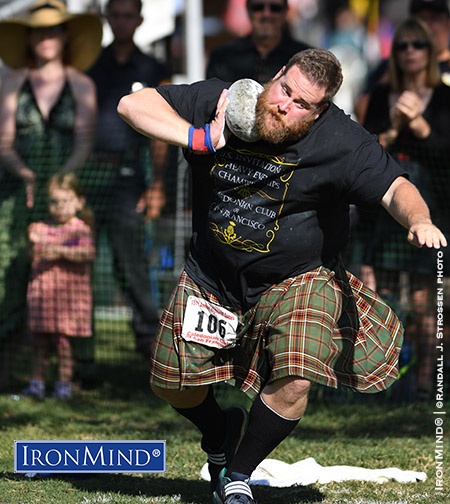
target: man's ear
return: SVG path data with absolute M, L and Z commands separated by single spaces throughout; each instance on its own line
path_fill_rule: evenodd
M 323 104 L 317 109 L 315 116 L 314 114 L 314 120 L 317 120 L 326 108 L 327 108 L 329 104 L 328 102 Z
M 283 66 L 277 73 L 273 78 L 273 80 L 275 80 L 279 78 L 284 72 L 286 68 L 286 66 Z

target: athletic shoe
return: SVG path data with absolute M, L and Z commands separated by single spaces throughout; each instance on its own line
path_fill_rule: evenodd
M 31 379 L 29 384 L 26 388 L 21 391 L 23 395 L 28 397 L 32 397 L 36 399 L 43 400 L 45 397 L 45 384 L 43 381 L 35 379 Z
M 218 482 L 215 490 L 213 493 L 213 504 L 257 504 L 257 502 L 254 498 L 251 490 L 248 484 L 248 479 L 243 475 L 232 473 L 231 478 L 225 477 L 226 470 L 225 468 L 219 473 Z M 239 479 L 233 479 L 234 475 Z M 243 477 L 246 479 L 241 479 Z
M 72 398 L 73 394 L 72 390 L 72 386 L 70 382 L 63 382 L 59 381 L 55 383 L 55 388 L 52 396 L 54 399 L 61 400 L 68 400 Z
M 226 418 L 226 439 L 221 449 L 214 451 L 210 450 L 202 441 L 202 449 L 208 454 L 208 468 L 210 475 L 210 483 L 211 493 L 215 490 L 221 470 L 225 468 L 229 465 L 241 442 L 247 426 L 248 414 L 244 408 L 240 407 L 233 407 L 225 410 Z

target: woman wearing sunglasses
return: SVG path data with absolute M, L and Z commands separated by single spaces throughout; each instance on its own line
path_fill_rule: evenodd
M 411 180 L 420 190 L 444 233 L 448 235 L 450 222 L 449 200 L 450 188 L 450 177 L 448 168 L 450 119 L 450 88 L 441 81 L 433 38 L 428 26 L 416 18 L 409 18 L 400 24 L 394 34 L 389 62 L 389 82 L 377 85 L 371 96 L 364 125 L 370 131 L 378 135 L 380 143 L 392 154 L 409 174 Z M 412 345 L 416 360 L 415 373 L 415 399 L 429 399 L 436 385 L 435 376 L 437 363 L 436 290 L 437 257 L 435 252 L 403 246 L 404 234 L 399 225 L 381 212 L 376 216 L 375 225 L 364 229 L 371 229 L 371 238 L 366 260 L 374 267 L 375 278 L 378 292 L 399 304 L 401 272 L 406 272 L 408 294 L 405 309 L 406 327 L 405 340 Z M 450 261 L 444 261 L 449 267 Z

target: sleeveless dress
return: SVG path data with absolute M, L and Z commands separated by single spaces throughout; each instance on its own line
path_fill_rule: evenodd
M 38 107 L 30 81 L 26 78 L 18 94 L 18 105 L 16 115 L 16 134 L 14 145 L 16 151 L 26 164 L 36 175 L 35 205 L 31 210 L 26 207 L 26 198 L 24 182 L 8 172 L 3 173 L 0 184 L 0 341 L 7 336 L 12 335 L 22 326 L 26 316 L 26 295 L 29 271 L 29 261 L 27 251 L 27 228 L 30 223 L 45 218 L 47 211 L 45 185 L 49 177 L 59 171 L 71 153 L 73 144 L 76 107 L 70 85 L 67 80 L 57 101 L 50 112 L 48 119 L 43 117 Z

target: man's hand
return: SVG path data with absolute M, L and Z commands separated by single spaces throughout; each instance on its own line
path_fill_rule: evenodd
M 420 248 L 425 245 L 426 247 L 439 249 L 441 246 L 446 247 L 447 245 L 447 240 L 443 234 L 435 225 L 427 221 L 422 222 L 417 222 L 412 225 L 411 226 L 408 231 L 408 241 L 413 245 Z
M 145 210 L 145 220 L 148 221 L 160 217 L 162 209 L 163 209 L 166 203 L 166 196 L 164 187 L 162 182 L 155 182 L 142 194 L 136 206 L 136 211 L 139 213 L 143 213 Z
M 400 176 L 395 179 L 381 200 L 381 204 L 389 213 L 395 219 L 408 230 L 408 241 L 413 245 L 420 247 L 425 246 L 429 248 L 438 248 L 447 246 L 447 240 L 441 231 L 432 223 L 428 207 L 416 187 L 405 178 Z
M 228 103 L 228 97 L 227 99 L 228 90 L 224 89 L 221 94 L 218 101 L 214 120 L 210 124 L 210 130 L 212 143 L 215 149 L 218 150 L 224 147 L 227 141 L 229 136 L 229 132 L 225 129 L 225 113 Z

